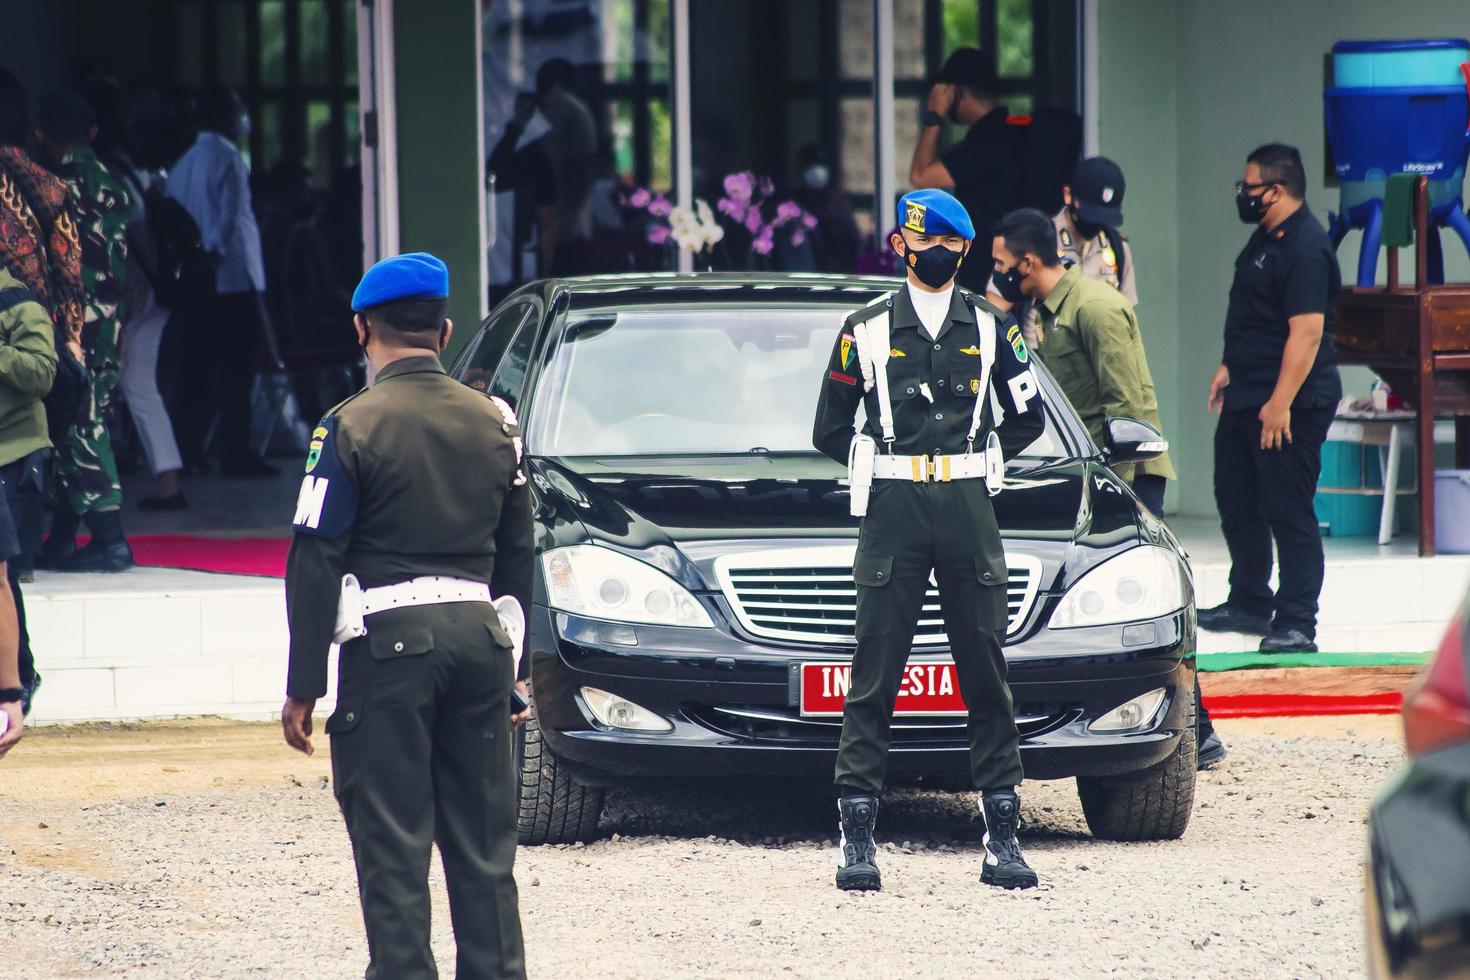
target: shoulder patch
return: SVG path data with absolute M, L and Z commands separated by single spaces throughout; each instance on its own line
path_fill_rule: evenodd
M 337 419 L 329 414 L 313 431 L 303 479 L 298 495 L 292 526 L 294 532 L 324 537 L 336 537 L 348 530 L 355 521 L 358 500 L 356 488 L 339 458 L 336 447 Z

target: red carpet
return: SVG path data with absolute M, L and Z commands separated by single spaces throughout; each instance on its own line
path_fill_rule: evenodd
M 1396 714 L 1402 709 L 1403 695 L 1395 691 L 1360 695 L 1245 694 L 1205 697 L 1203 702 L 1213 718 L 1276 717 L 1319 715 Z
M 214 538 L 185 535 L 143 535 L 128 537 L 137 563 L 144 566 L 177 568 L 246 575 L 284 577 L 290 538 Z

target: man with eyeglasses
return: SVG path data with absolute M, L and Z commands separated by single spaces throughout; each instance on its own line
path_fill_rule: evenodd
M 1241 221 L 1257 226 L 1236 261 L 1225 324 L 1223 360 L 1209 383 L 1208 406 L 1220 414 L 1215 437 L 1215 497 L 1232 563 L 1228 601 L 1197 613 L 1203 629 L 1263 635 L 1261 652 L 1314 652 L 1318 601 L 1324 574 L 1324 557 L 1313 501 L 1321 463 L 1321 449 L 1342 393 L 1332 332 L 1333 301 L 1342 284 L 1335 253 L 1327 233 L 1305 204 L 1305 172 L 1296 148 L 1269 143 L 1249 155 L 1243 180 L 1236 184 L 1236 208 Z M 1270 585 L 1273 537 L 1280 562 L 1279 586 L 1273 595 Z

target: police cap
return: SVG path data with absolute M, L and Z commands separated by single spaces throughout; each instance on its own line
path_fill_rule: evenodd
M 975 230 L 971 219 L 963 205 L 953 196 L 945 191 L 937 189 L 922 189 L 907 193 L 900 198 L 897 207 L 897 220 L 900 228 L 931 235 L 957 234 L 967 240 L 975 239 Z
M 1122 204 L 1125 190 L 1125 183 L 1121 167 L 1109 158 L 1098 156 L 1088 158 L 1079 162 L 1068 185 L 1074 207 L 1083 221 L 1114 228 L 1121 226 L 1123 222 Z
M 357 312 L 387 303 L 402 300 L 433 300 L 446 299 L 449 293 L 448 270 L 442 261 L 429 253 L 415 252 L 388 257 L 377 262 L 364 273 L 352 297 L 352 309 Z

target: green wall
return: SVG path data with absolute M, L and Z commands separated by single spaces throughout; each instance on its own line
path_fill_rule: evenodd
M 456 327 L 450 354 L 475 333 L 486 288 L 482 278 L 478 188 L 485 168 L 479 152 L 478 69 L 476 42 L 480 29 L 478 4 L 472 0 L 397 0 L 394 12 L 395 75 L 397 110 L 397 152 L 401 251 L 430 251 L 445 261 L 450 271 L 451 293 L 449 314 Z
M 1140 297 L 1139 314 L 1180 481 L 1171 491 L 1170 509 L 1193 515 L 1214 515 L 1211 437 L 1214 420 L 1204 407 L 1205 386 L 1221 355 L 1223 320 L 1234 259 L 1250 233 L 1235 217 L 1233 182 L 1240 179 L 1246 153 L 1261 143 L 1280 140 L 1300 147 L 1308 177 L 1308 202 L 1319 217 L 1337 208 L 1337 191 L 1325 188 L 1322 101 L 1324 58 L 1336 40 L 1460 36 L 1470 33 L 1465 0 L 1417 0 L 1412 4 L 1387 5 L 1366 0 L 1098 0 L 1100 150 L 1120 162 L 1128 178 L 1126 229 L 1134 252 Z M 1470 260 L 1456 238 L 1445 240 L 1449 279 L 1470 279 Z M 1338 256 L 1346 281 L 1355 278 L 1360 235 L 1355 232 L 1344 242 Z M 1363 369 L 1346 369 L 1343 382 L 1351 393 L 1366 393 L 1370 375 Z M 1413 263 L 1406 254 L 1405 276 Z

